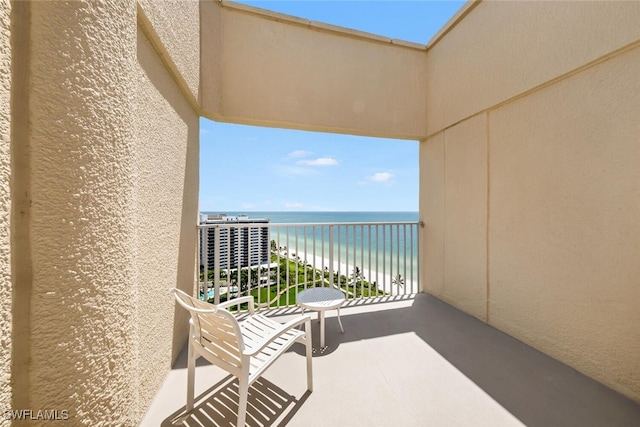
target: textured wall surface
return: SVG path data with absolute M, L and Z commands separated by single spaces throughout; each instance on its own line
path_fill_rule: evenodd
M 137 173 L 134 193 L 137 242 L 138 285 L 137 302 L 145 310 L 139 310 L 137 322 L 137 338 L 140 343 L 137 371 L 140 375 L 138 396 L 141 407 L 146 408 L 162 383 L 175 355 L 182 347 L 187 335 L 186 310 L 178 309 L 176 321 L 177 342 L 174 343 L 174 300 L 168 289 L 178 286 L 192 293 L 196 266 L 196 226 L 198 214 L 198 168 L 199 118 L 180 92 L 142 32 L 138 31 L 137 51 L 138 65 L 136 79 L 135 117 L 136 141 L 134 152 L 135 169 Z
M 421 253 L 424 257 L 421 261 L 421 291 L 440 296 L 444 294 L 444 272 L 445 204 L 445 159 L 444 132 L 441 132 L 420 143 L 419 153 L 420 157 L 420 198 L 419 202 L 420 218 L 425 224 L 420 237 L 421 246 Z
M 134 203 L 134 182 L 132 102 L 132 71 L 135 65 L 136 23 L 135 2 L 32 2 L 31 150 L 33 192 L 31 233 L 32 239 L 33 277 L 31 313 L 31 352 L 29 408 L 67 410 L 74 423 L 95 426 L 137 424 L 136 378 L 137 374 L 136 334 L 137 310 L 135 297 L 137 280 Z
M 443 38 L 428 50 L 427 126 L 429 135 L 483 110 L 573 70 L 590 61 L 595 60 L 640 38 L 640 2 L 487 2 L 479 4 Z
M 428 50 L 428 135 L 432 135 L 421 143 L 420 217 L 426 222 L 424 289 L 634 399 L 640 402 L 640 332 L 639 289 L 640 230 L 637 219 L 640 215 L 640 144 L 640 81 L 637 77 L 640 63 L 640 4 L 635 2 L 547 3 L 525 2 L 482 2 Z
M 639 47 L 545 89 L 491 112 L 490 284 L 491 308 L 489 316 L 492 324 L 635 399 L 640 401 L 640 313 L 637 306 L 640 301 L 640 162 L 640 51 Z
M 176 66 L 179 73 L 191 91 L 195 99 L 199 98 L 200 74 L 200 23 L 199 0 L 164 0 L 160 1 L 150 0 L 140 0 L 139 3 L 161 41 L 163 48 L 169 55 Z
M 225 120 L 251 124 L 412 139 L 424 138 L 425 124 L 425 111 L 426 57 L 424 48 L 405 46 L 373 38 L 362 37 L 350 30 L 334 31 L 315 27 L 302 20 L 292 22 L 281 15 L 277 20 L 272 16 L 250 13 L 230 7 L 224 7 L 222 15 L 222 38 L 223 42 L 220 75 L 203 73 L 202 87 L 204 94 L 218 85 L 219 77 L 222 82 L 220 114 Z M 203 43 L 203 58 L 212 56 L 207 50 L 217 48 L 215 44 Z M 204 23 L 203 31 L 220 31 L 220 26 Z M 218 105 L 205 105 L 203 113 L 216 112 Z M 215 101 L 215 97 L 203 95 L 204 102 Z
M 421 239 L 426 260 L 422 266 L 423 291 L 428 292 L 480 319 L 487 321 L 486 297 L 487 291 L 487 148 L 486 115 L 482 114 L 435 134 L 420 144 L 420 215 L 425 224 L 424 234 Z
M 177 286 L 190 290 L 194 280 L 198 183 L 198 116 L 137 25 L 135 2 L 95 3 L 68 3 L 34 2 L 31 9 L 33 28 L 31 92 L 33 209 L 31 226 L 33 274 L 31 314 L 31 364 L 29 370 L 29 407 L 68 410 L 74 423 L 88 425 L 137 425 L 186 338 L 184 313 L 177 313 L 168 289 Z M 154 11 L 159 31 L 171 52 L 183 38 L 171 39 L 168 18 L 178 3 L 160 4 L 172 10 Z M 198 40 L 198 28 L 189 23 L 189 41 Z M 194 43 L 186 43 L 182 50 L 190 52 L 180 59 L 188 63 Z M 188 70 L 183 79 L 190 82 Z
M 200 2 L 201 22 L 205 23 L 201 32 L 201 43 L 203 47 L 200 59 L 201 62 L 202 90 L 200 94 L 200 106 L 206 106 L 206 115 L 209 119 L 218 120 L 222 120 L 222 100 L 221 96 L 222 80 L 222 64 L 223 40 L 222 38 L 223 8 L 218 1 L 211 0 Z
M 11 121 L 10 113 L 11 72 L 10 6 L 9 0 L 1 0 L 0 5 L 0 411 L 11 409 L 11 389 L 10 385 L 11 365 L 11 303 L 12 297 L 10 243 L 10 220 L 11 206 L 9 181 L 10 183 L 10 143 Z M 8 425 L 8 421 L 2 420 L 0 425 Z
M 487 118 L 483 113 L 444 131 L 445 158 L 444 249 L 444 288 L 440 296 L 446 301 L 454 301 L 458 307 L 482 320 L 486 320 L 487 224 L 487 140 L 486 136 Z

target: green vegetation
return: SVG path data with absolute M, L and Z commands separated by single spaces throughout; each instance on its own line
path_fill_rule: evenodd
M 297 293 L 310 287 L 331 286 L 331 274 L 327 268 L 323 269 L 314 268 L 294 254 L 290 259 L 279 254 L 285 252 L 286 248 L 277 249 L 275 241 L 271 241 L 271 259 L 272 265 L 270 269 L 264 267 L 242 268 L 238 276 L 238 270 L 220 270 L 220 281 L 229 283 L 229 293 L 220 295 L 220 302 L 242 295 L 252 295 L 257 303 L 273 307 L 295 305 Z M 378 288 L 376 282 L 368 282 L 357 265 L 351 274 L 345 275 L 338 271 L 333 273 L 333 283 L 341 288 L 348 299 L 378 296 L 385 296 L 384 292 Z M 212 282 L 214 278 L 214 271 L 210 269 L 207 273 L 208 281 Z M 208 298 L 208 302 L 213 302 L 213 298 Z M 199 279 L 203 280 L 202 271 Z

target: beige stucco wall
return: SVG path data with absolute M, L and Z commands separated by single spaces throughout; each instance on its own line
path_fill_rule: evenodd
M 184 89 L 189 91 L 194 100 L 198 100 L 200 93 L 200 40 L 199 33 L 200 23 L 199 0 L 139 0 L 138 4 L 143 12 L 145 19 L 149 22 L 160 42 L 159 47 L 175 69 L 176 75 L 180 80 L 177 84 L 184 85 Z
M 30 354 L 28 402 L 23 402 L 26 408 L 67 410 L 76 423 L 88 425 L 134 425 L 137 410 L 136 393 L 136 295 L 137 284 L 133 178 L 136 173 L 132 159 L 134 138 L 132 114 L 133 100 L 132 70 L 135 63 L 136 7 L 131 1 L 103 7 L 98 3 L 31 2 L 32 27 L 31 90 L 30 114 L 31 128 L 31 183 L 32 193 L 31 238 L 33 273 L 31 296 Z
M 222 37 L 223 24 L 223 8 L 220 2 L 215 0 L 206 0 L 200 2 L 200 8 L 201 20 L 204 24 L 200 33 L 200 43 L 202 47 L 200 59 L 201 67 L 201 81 L 202 89 L 200 93 L 200 106 L 206 106 L 206 110 L 201 113 L 213 120 L 223 120 L 222 111 L 222 56 L 224 41 Z
M 427 128 L 430 135 L 475 114 L 575 70 L 587 63 L 599 59 L 640 39 L 640 4 L 636 2 L 541 2 L 532 1 L 502 2 L 482 1 L 438 42 L 428 48 L 427 113 Z
M 20 135 L 29 149 L 19 151 L 17 160 L 28 185 L 28 217 L 16 227 L 24 242 L 13 243 L 12 249 L 29 248 L 16 259 L 17 270 L 25 272 L 19 284 L 21 304 L 18 320 L 25 333 L 17 333 L 4 304 L 0 307 L 0 328 L 8 328 L 23 352 L 4 373 L 12 376 L 13 388 L 10 393 L 0 378 L 3 409 L 67 409 L 74 425 L 137 425 L 186 339 L 186 317 L 176 309 L 168 290 L 175 285 L 190 290 L 194 284 L 198 181 L 198 120 L 191 93 L 185 93 L 184 76 L 166 64 L 181 62 L 159 57 L 169 50 L 151 46 L 145 35 L 151 33 L 160 41 L 156 26 L 142 30 L 137 24 L 152 22 L 147 16 L 140 19 L 135 1 L 112 4 L 76 2 L 23 2 L 30 15 L 30 49 L 27 67 L 28 94 L 23 121 L 31 127 Z M 10 365 L 8 342 L 4 335 L 0 363 Z M 0 157 L 1 173 L 8 172 L 8 151 Z M 198 44 L 198 28 L 193 28 L 187 48 Z M 10 51 L 1 50 L 0 60 L 8 59 Z M 0 293 L 6 293 L 9 286 L 0 281 Z M 8 260 L 2 272 L 10 273 Z
M 576 3 L 482 2 L 428 50 L 427 133 L 431 136 L 421 143 L 421 216 L 426 222 L 424 289 L 640 402 L 640 342 L 638 302 L 640 214 L 640 146 L 636 135 L 640 135 L 640 82 L 637 77 L 640 63 L 640 3 L 630 2 L 582 2 Z
M 640 310 L 636 309 L 640 298 L 640 146 L 640 83 L 640 47 L 520 100 L 491 112 L 491 220 L 490 249 L 491 323 L 515 336 L 524 338 L 534 346 L 640 401 Z
M 214 62 L 208 58 L 216 56 L 209 51 L 221 48 L 215 43 L 203 42 L 203 62 L 202 87 L 205 94 L 222 82 L 220 97 L 203 95 L 203 114 L 212 118 L 241 123 L 410 139 L 417 139 L 425 134 L 425 50 L 419 45 L 410 45 L 297 19 L 288 18 L 282 15 L 254 13 L 252 8 L 227 5 L 216 16 L 220 24 L 203 25 L 203 39 L 213 39 L 209 32 L 221 33 L 223 44 L 219 58 L 220 70 L 212 69 Z
M 196 267 L 196 226 L 198 215 L 198 169 L 199 119 L 156 54 L 145 35 L 139 30 L 137 44 L 136 97 L 133 111 L 136 135 L 134 149 L 134 168 L 137 172 L 134 191 L 134 214 L 137 240 L 136 245 L 137 251 L 136 258 L 138 279 L 137 304 L 141 308 L 138 313 L 136 339 L 142 344 L 138 348 L 137 370 L 140 376 L 138 394 L 139 404 L 142 410 L 148 405 L 161 385 L 172 361 L 185 343 L 187 331 L 187 314 L 185 310 L 175 310 L 175 302 L 169 290 L 177 286 L 188 292 L 193 291 Z M 174 335 L 174 323 L 177 327 Z
M 419 237 L 421 258 L 420 263 L 421 291 L 431 293 L 443 297 L 444 293 L 444 250 L 445 228 L 445 205 L 444 132 L 441 132 L 420 143 L 419 152 L 419 174 L 420 182 L 419 215 L 424 224 Z
M 435 134 L 420 144 L 420 219 L 426 223 L 421 236 L 424 259 L 421 272 L 423 279 L 422 290 L 436 295 L 441 299 L 483 320 L 487 321 L 487 279 L 487 181 L 488 177 L 487 128 L 487 114 L 480 114 L 469 120 Z
M 10 408 L 12 395 L 10 382 L 11 368 L 11 330 L 12 321 L 11 317 L 12 295 L 10 237 L 10 217 L 11 213 L 10 182 L 11 161 L 10 154 L 11 110 L 10 106 L 11 94 L 11 68 L 10 5 L 9 0 L 1 0 L 0 5 L 0 408 Z M 7 421 L 1 420 L 0 425 L 9 425 Z
M 487 140 L 486 135 L 487 121 L 486 114 L 482 114 L 444 131 L 445 158 L 444 165 L 444 277 L 441 297 L 448 302 L 455 302 L 456 306 L 481 319 L 486 321 L 487 223 Z

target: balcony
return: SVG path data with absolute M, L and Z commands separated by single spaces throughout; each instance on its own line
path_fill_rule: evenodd
M 420 273 L 417 262 L 419 223 L 341 224 L 222 224 L 201 226 L 202 271 L 208 271 L 208 281 L 201 275 L 200 290 L 206 289 L 213 303 L 240 294 L 252 294 L 262 311 L 284 321 L 300 312 L 295 306 L 295 292 L 314 286 L 339 286 L 348 298 L 341 311 L 345 334 L 340 333 L 334 310 L 327 313 L 325 348 L 320 348 L 319 325 L 313 321 L 314 361 L 314 393 L 306 390 L 303 348 L 294 346 L 250 390 L 247 425 L 340 426 L 368 425 L 501 426 L 623 426 L 640 424 L 640 405 L 567 366 L 430 295 L 417 293 Z M 237 415 L 237 380 L 200 358 L 196 370 L 196 408 L 185 414 L 186 384 L 186 351 L 185 347 L 143 420 L 142 426 L 213 426 L 234 425 Z M 229 244 L 219 236 L 258 235 L 255 239 Z M 261 266 L 242 263 L 252 259 L 268 260 Z M 267 240 L 269 250 L 257 257 Z M 229 263 L 221 267 L 221 259 Z M 236 268 L 231 268 L 235 256 Z
M 312 285 L 337 285 L 354 294 L 343 311 L 345 335 L 327 320 L 327 351 L 315 356 L 316 392 L 306 395 L 298 374 L 302 359 L 294 350 L 254 389 L 250 423 L 305 425 L 640 425 L 637 405 L 576 372 L 582 372 L 640 403 L 638 286 L 640 249 L 639 125 L 640 2 L 471 2 L 426 46 L 418 47 L 222 2 L 25 2 L 13 1 L 2 7 L 3 111 L 2 275 L 0 318 L 0 406 L 8 410 L 69 410 L 70 424 L 136 426 L 146 411 L 145 425 L 170 425 L 182 414 L 185 370 L 180 363 L 171 368 L 186 335 L 184 314 L 176 310 L 168 289 L 192 287 L 196 266 L 200 118 L 254 125 L 419 140 L 420 218 L 419 288 L 433 295 L 397 295 L 367 271 L 361 281 L 350 278 L 355 266 L 388 276 L 367 259 L 336 251 L 326 267 L 311 260 Z M 201 403 L 186 425 L 220 425 L 233 419 L 233 390 L 215 368 L 202 364 L 198 377 Z M 271 310 L 272 298 L 262 298 L 261 275 L 249 269 L 247 291 L 257 291 L 262 311 Z M 272 315 L 289 316 L 292 290 L 287 279 L 284 303 L 277 299 Z M 214 299 L 222 295 L 222 265 L 211 280 Z M 499 329 L 568 364 L 570 369 L 498 331 Z M 293 286 L 310 286 L 307 266 L 302 281 L 295 270 Z M 256 194 L 269 186 L 256 172 Z M 232 176 L 215 187 L 234 189 Z M 238 173 L 252 173 L 237 157 Z M 437 296 L 469 314 L 463 314 L 437 300 Z M 276 246 L 291 248 L 284 233 Z M 215 162 L 231 158 L 222 148 Z M 203 291 L 209 291 L 209 278 L 202 277 Z
M 295 346 L 277 362 L 250 390 L 247 425 L 329 426 L 564 426 L 628 426 L 640 424 L 640 406 L 569 367 L 429 295 L 419 294 L 414 297 L 388 297 L 386 303 L 376 299 L 349 301 L 341 313 L 345 332 L 341 334 L 333 313 L 328 313 L 326 331 L 327 351 L 314 354 L 314 392 L 306 392 L 303 348 Z M 189 414 L 184 413 L 186 394 L 186 351 L 183 351 L 143 420 L 141 426 L 226 426 L 235 424 L 237 405 L 237 383 L 223 371 L 199 359 L 196 371 L 196 408 Z M 293 309 L 272 311 L 282 318 L 293 315 Z M 312 322 L 314 346 L 318 345 L 318 323 Z

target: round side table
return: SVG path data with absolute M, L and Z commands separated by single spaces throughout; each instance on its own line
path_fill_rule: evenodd
M 326 310 L 337 309 L 338 320 L 342 334 L 344 331 L 340 317 L 340 308 L 345 301 L 345 296 L 343 292 L 335 288 L 323 287 L 316 287 L 307 289 L 297 294 L 297 303 L 301 308 L 303 312 L 306 309 L 318 312 L 318 319 L 320 323 L 320 347 L 323 348 L 325 347 L 324 315 Z

